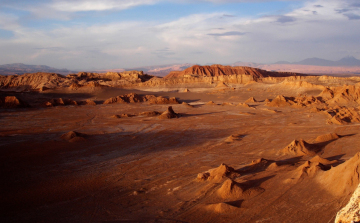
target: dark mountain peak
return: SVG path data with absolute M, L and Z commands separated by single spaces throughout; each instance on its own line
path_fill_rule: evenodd
M 290 62 L 286 61 L 280 61 L 273 63 L 274 64 L 292 64 Z
M 359 60 L 352 56 L 349 56 L 345 57 L 337 61 L 337 62 L 339 65 L 348 66 L 360 66 L 360 60 Z
M 72 73 L 76 73 L 75 71 L 71 71 L 66 69 L 59 69 L 51 67 L 44 65 L 29 65 L 21 63 L 14 63 L 12 64 L 8 64 L 0 65 L 0 74 L 3 75 L 9 75 L 29 73 L 45 72 L 50 73 L 56 73 L 66 75 Z
M 296 64 L 306 65 L 323 66 L 335 66 L 334 61 L 323 59 L 315 57 L 311 58 L 308 58 L 299 62 L 293 63 Z

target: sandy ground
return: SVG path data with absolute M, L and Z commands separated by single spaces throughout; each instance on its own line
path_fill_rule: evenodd
M 279 151 L 296 139 L 303 139 L 311 144 L 317 136 L 329 133 L 337 133 L 341 138 L 321 144 L 320 156 L 335 161 L 334 167 L 353 157 L 360 148 L 359 124 L 341 125 L 328 125 L 324 114 L 311 112 L 306 108 L 268 108 L 262 101 L 268 98 L 274 98 L 278 92 L 271 92 L 246 86 L 240 89 L 223 93 L 201 93 L 157 92 L 153 94 L 177 98 L 194 105 L 193 109 L 182 105 L 172 105 L 175 112 L 180 113 L 181 118 L 162 121 L 156 117 L 140 116 L 116 119 L 110 116 L 123 113 L 132 114 L 147 111 L 165 111 L 168 105 L 150 105 L 146 103 L 85 106 L 62 106 L 49 108 L 3 109 L 0 114 L 0 130 L 1 222 L 283 222 L 333 222 L 336 214 L 349 200 L 351 193 L 338 195 L 330 191 L 315 177 L 295 178 L 296 168 L 312 157 L 278 155 Z M 243 184 L 248 192 L 240 196 L 221 197 L 217 192 L 225 180 L 217 182 L 197 180 L 197 174 L 217 167 L 223 162 L 242 173 L 235 181 Z M 47 98 L 58 96 L 86 99 L 91 98 L 100 102 L 110 97 L 130 92 L 145 93 L 140 91 L 119 89 L 88 94 L 65 95 L 61 93 L 22 95 L 39 103 Z M 225 102 L 239 103 L 244 101 L 253 95 L 259 102 L 250 104 L 252 108 L 227 105 L 204 105 L 211 100 L 218 104 Z M 70 131 L 76 131 L 85 135 L 83 140 L 71 142 L 61 139 L 61 135 Z M 263 168 L 246 168 L 252 161 L 261 157 L 271 161 Z M 232 135 L 238 135 L 239 139 L 232 142 L 225 140 Z M 279 164 L 276 168 L 266 168 L 275 161 Z M 296 95 L 298 91 L 287 91 L 286 96 Z M 314 90 L 306 93 L 316 95 L 320 91 Z

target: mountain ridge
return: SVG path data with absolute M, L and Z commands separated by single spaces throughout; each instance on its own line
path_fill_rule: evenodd
M 226 64 L 234 67 L 239 66 L 243 66 L 264 69 L 269 71 L 288 72 L 306 73 L 331 74 L 358 74 L 360 71 L 360 60 L 359 60 L 352 56 L 348 56 L 336 61 L 328 60 L 315 57 L 305 59 L 301 61 L 297 62 L 280 61 L 270 64 L 238 61 L 230 64 Z M 55 73 L 65 75 L 81 72 L 72 70 L 55 68 L 45 65 L 29 65 L 21 63 L 15 63 L 9 64 L 0 65 L 0 75 L 21 75 L 27 73 L 35 73 L 40 72 Z M 112 72 L 120 72 L 134 70 L 141 70 L 146 73 L 154 76 L 163 77 L 174 71 L 182 71 L 197 64 L 191 63 L 179 63 L 177 64 L 171 64 L 148 66 L 142 66 L 134 68 L 124 68 L 100 70 L 88 71 L 90 70 L 84 70 L 87 72 L 101 73 Z M 288 67 L 292 65 L 292 68 Z
M 8 64 L 0 65 L 0 74 L 3 75 L 17 75 L 15 74 L 21 75 L 27 73 L 47 72 L 48 73 L 56 73 L 60 74 L 65 75 L 72 73 L 74 73 L 77 71 L 71 71 L 67 69 L 61 69 L 55 68 L 45 65 L 30 65 L 22 63 L 11 63 L 13 64 Z
M 346 56 L 348 57 L 341 58 L 341 59 L 336 61 L 328 60 L 320 58 L 315 57 L 309 58 L 296 62 L 290 63 L 292 62 L 284 61 L 279 61 L 272 64 L 293 64 L 302 65 L 321 66 L 360 66 L 360 60 L 359 60 L 352 56 Z

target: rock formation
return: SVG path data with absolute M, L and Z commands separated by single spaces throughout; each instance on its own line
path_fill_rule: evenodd
M 249 164 L 245 166 L 238 170 L 239 173 L 242 174 L 247 174 L 253 172 L 262 171 L 266 169 L 270 164 L 274 163 L 274 161 L 268 160 L 263 158 L 259 158 L 259 159 L 254 160 Z
M 0 97 L 0 107 L 5 108 L 22 108 L 31 107 L 27 103 L 19 99 L 15 96 L 6 96 L 4 97 Z
M 244 191 L 244 190 L 238 183 L 231 179 L 227 179 L 223 184 L 219 190 L 216 192 L 223 198 L 228 198 L 237 199 L 241 197 Z
M 179 103 L 175 97 L 169 98 L 165 98 L 161 96 L 157 97 L 153 95 L 149 95 L 141 96 L 134 93 L 130 93 L 130 94 L 123 95 L 115 97 L 110 98 L 106 100 L 105 100 L 104 104 L 123 103 L 131 103 L 148 102 L 151 104 L 179 104 Z
M 340 137 L 335 133 L 331 133 L 327 134 L 318 136 L 315 140 L 317 142 L 325 142 L 337 139 Z
M 335 223 L 351 223 L 360 222 L 360 184 L 356 189 L 352 195 L 350 200 L 347 205 L 340 210 L 337 214 L 336 216 Z
M 179 104 L 179 102 L 175 97 L 165 98 L 161 96 L 157 97 L 156 97 L 152 95 L 145 95 L 146 99 L 149 103 L 150 104 Z
M 206 209 L 213 212 L 220 214 L 225 213 L 230 213 L 236 211 L 237 211 L 238 208 L 227 203 L 219 203 L 215 204 L 211 204 L 206 206 Z
M 314 156 L 318 151 L 319 153 L 319 147 L 316 145 L 307 143 L 302 139 L 298 140 L 295 140 L 290 143 L 290 144 L 280 151 L 280 153 L 285 155 L 302 156 L 306 155 L 310 156 Z
M 240 176 L 240 174 L 236 172 L 233 168 L 223 163 L 219 167 L 212 169 L 209 170 L 202 173 L 199 173 L 197 177 L 197 180 L 202 181 L 207 181 L 205 180 L 211 181 L 215 181 L 217 182 L 227 178 L 233 179 Z
M 223 184 L 217 191 L 217 194 L 221 197 L 225 199 L 232 199 L 247 198 L 255 196 L 263 192 L 265 190 L 259 187 L 255 187 L 252 185 L 245 182 L 246 183 L 239 183 L 231 179 L 227 179 Z
M 169 106 L 167 110 L 161 114 L 158 118 L 161 119 L 169 119 L 178 118 L 179 116 L 178 114 L 173 111 L 172 106 Z
M 310 161 L 306 161 L 303 165 L 299 166 L 295 171 L 297 174 L 299 179 L 300 178 L 305 176 L 312 177 L 314 176 L 321 171 L 328 169 L 321 163 L 319 162 Z
M 333 164 L 338 162 L 338 160 L 333 160 L 331 161 L 327 159 L 323 158 L 318 155 L 314 156 L 311 160 L 310 158 L 310 162 L 315 163 L 321 163 L 323 165 L 328 167 L 332 165 Z
M 151 79 L 153 76 L 148 75 L 143 73 L 143 71 L 126 71 L 122 72 L 116 72 L 98 73 L 80 72 L 77 74 L 72 74 L 67 76 L 70 78 L 79 81 L 96 81 L 100 80 L 105 81 L 121 81 L 138 82 L 142 82 Z
M 254 103 L 258 101 L 253 97 L 251 97 L 244 102 L 245 103 Z
M 147 98 L 143 96 L 138 95 L 134 93 L 129 93 L 131 94 L 122 95 L 110 98 L 106 100 L 105 100 L 103 104 L 123 103 L 137 103 L 147 101 Z
M 56 99 L 52 99 L 44 104 L 46 105 L 44 106 L 50 107 L 57 106 L 74 105 L 78 105 L 77 101 L 72 100 L 70 99 L 66 99 L 58 98 Z
M 217 105 L 215 102 L 211 101 L 210 101 L 205 104 L 207 105 Z
M 274 107 L 289 106 L 294 104 L 294 103 L 290 98 L 286 97 L 285 97 L 282 95 L 278 95 L 277 97 L 270 102 L 265 105 L 269 106 Z
M 153 76 L 145 74 L 141 71 L 125 71 L 120 73 L 110 72 L 101 74 L 93 73 L 81 72 L 77 74 L 71 74 L 64 76 L 59 74 L 51 73 L 45 73 L 41 72 L 28 74 L 18 75 L 0 76 L 0 89 L 27 90 L 37 90 L 39 91 L 47 89 L 62 88 L 67 88 L 70 90 L 78 90 L 84 88 L 90 88 L 110 86 L 114 87 L 140 83 L 150 80 Z
M 221 82 L 217 84 L 215 88 L 219 88 L 220 89 L 224 88 L 228 88 L 230 87 L 223 82 Z
M 97 104 L 92 100 L 88 99 L 84 101 L 79 101 L 77 102 L 79 106 L 80 105 L 93 105 L 93 106 Z
M 360 87 L 354 85 L 348 86 L 349 85 L 345 85 L 341 87 L 329 88 L 327 88 L 322 91 L 319 96 L 326 100 L 327 104 L 344 105 L 348 106 L 351 105 L 359 105 L 360 103 Z
M 245 103 L 240 103 L 236 106 L 239 106 L 247 108 L 252 108 L 249 104 Z
M 340 196 L 345 196 L 352 193 L 356 189 L 360 182 L 360 153 L 356 153 L 352 158 L 341 164 L 325 172 L 320 176 L 318 178 L 319 183 L 321 183 L 327 190 L 335 195 Z
M 226 138 L 225 142 L 230 143 L 241 140 L 244 136 L 245 135 L 237 134 L 233 134 Z
M 182 102 L 182 106 L 183 105 L 189 108 L 192 108 L 195 107 L 185 102 Z
M 149 111 L 145 112 L 142 112 L 137 115 L 141 116 L 152 117 L 161 115 L 161 113 L 156 111 Z
M 133 114 L 121 114 L 119 115 L 114 115 L 111 117 L 116 118 L 127 118 L 137 116 Z
M 332 124 L 336 124 L 340 125 L 345 124 L 356 122 L 360 122 L 360 116 L 358 112 L 359 110 L 356 108 L 352 108 L 336 106 L 335 108 L 329 109 L 325 111 L 329 118 L 327 121 L 327 123 Z
M 69 84 L 73 81 L 68 80 L 65 76 L 57 74 L 51 73 L 34 73 L 32 74 L 15 75 L 5 76 L 1 76 L 0 79 L 0 88 L 7 89 L 18 89 L 23 90 L 38 89 L 38 90 L 45 87 L 48 88 L 55 88 L 67 83 Z
M 187 77 L 196 76 L 204 76 L 213 77 L 227 75 L 248 75 L 252 76 L 256 78 L 269 77 L 282 77 L 302 75 L 302 74 L 293 73 L 287 72 L 271 72 L 263 70 L 257 68 L 247 67 L 242 67 L 240 66 L 236 67 L 226 66 L 216 64 L 209 66 L 205 66 L 195 65 L 186 69 L 182 71 L 173 71 L 168 74 L 165 78 Z
M 85 140 L 84 136 L 86 135 L 83 134 L 75 131 L 71 131 L 67 133 L 66 133 L 61 136 L 61 139 L 71 142 L 76 142 Z

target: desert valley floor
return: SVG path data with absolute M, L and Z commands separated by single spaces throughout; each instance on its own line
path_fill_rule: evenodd
M 269 99 L 274 101 L 279 94 L 287 97 L 318 96 L 324 90 L 314 87 L 279 87 L 255 82 L 226 88 L 213 87 L 180 89 L 157 89 L 153 88 L 121 89 L 117 88 L 93 90 L 89 93 L 70 93 L 64 90 L 52 90 L 31 93 L 3 91 L 0 96 L 14 95 L 26 101 L 41 103 L 52 98 L 68 98 L 74 100 L 92 99 L 97 105 L 77 105 L 2 109 L 0 113 L 1 222 L 259 222 L 334 222 L 337 212 L 346 205 L 359 183 L 360 155 L 359 122 L 341 123 L 328 122 L 329 116 L 323 111 L 318 111 L 310 106 L 269 106 Z M 176 97 L 180 104 L 154 104 L 146 102 L 102 104 L 107 98 L 129 94 L 162 96 L 166 98 Z M 179 118 L 164 119 L 152 114 L 156 111 L 163 113 L 170 105 Z

